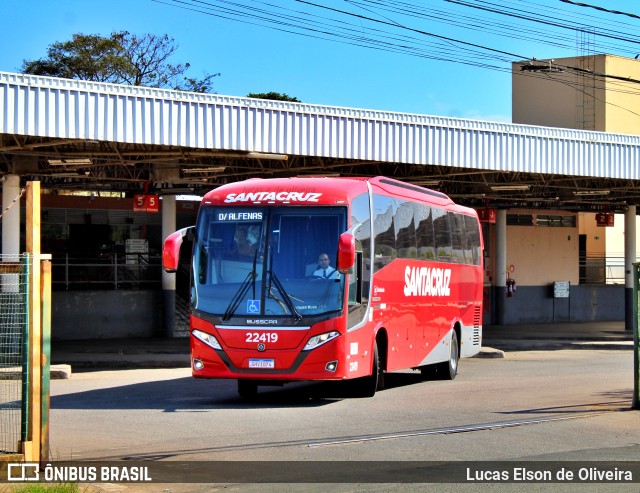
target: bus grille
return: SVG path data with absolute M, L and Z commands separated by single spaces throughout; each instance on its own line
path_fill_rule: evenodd
M 474 327 L 473 331 L 472 344 L 475 346 L 479 346 L 481 343 L 480 338 L 481 316 L 481 307 L 474 307 Z

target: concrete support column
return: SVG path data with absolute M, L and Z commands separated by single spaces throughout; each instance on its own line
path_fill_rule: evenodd
M 505 313 L 507 270 L 507 210 L 498 208 L 496 220 L 496 251 L 495 274 L 494 292 L 495 306 L 495 324 L 504 326 L 506 318 Z
M 2 208 L 0 211 L 3 215 L 0 221 L 2 224 L 2 250 L 1 252 L 3 261 L 18 261 L 20 252 L 20 178 L 16 175 L 6 175 L 3 180 L 2 185 Z M 16 293 L 16 297 L 19 290 L 19 274 L 9 274 L 2 277 L 0 289 L 4 293 Z
M 17 256 L 20 252 L 20 205 L 19 201 L 20 191 L 20 177 L 16 175 L 6 175 L 2 184 L 2 211 L 6 211 L 2 216 L 2 253 L 5 260 L 13 260 L 8 255 L 16 255 L 14 260 L 18 260 Z
M 170 274 L 163 271 L 162 270 L 163 314 L 163 334 L 168 337 L 172 337 L 175 333 L 176 325 L 175 302 L 176 304 L 176 273 Z M 176 230 L 176 197 L 173 195 L 166 195 L 162 197 L 162 237 L 163 241 Z
M 630 205 L 625 213 L 624 238 L 625 260 L 625 330 L 633 331 L 634 322 L 633 311 L 633 306 L 634 302 L 633 295 L 634 280 L 633 271 L 633 263 L 636 262 L 636 205 Z

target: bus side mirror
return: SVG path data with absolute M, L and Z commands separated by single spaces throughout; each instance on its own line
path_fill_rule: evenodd
M 355 239 L 353 235 L 349 233 L 344 233 L 339 237 L 338 250 L 338 256 L 337 267 L 339 272 L 346 273 L 353 267 L 355 260 Z
M 164 270 L 169 273 L 173 273 L 177 271 L 180 253 L 180 249 L 185 237 L 192 236 L 195 228 L 193 227 L 188 227 L 177 231 L 168 236 L 164 241 L 162 257 L 162 262 Z

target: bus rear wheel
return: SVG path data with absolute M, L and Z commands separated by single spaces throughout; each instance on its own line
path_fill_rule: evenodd
M 257 396 L 257 392 L 258 386 L 257 382 L 253 380 L 249 380 L 239 379 L 238 382 L 238 393 L 242 398 L 247 399 L 253 399 Z
M 457 333 L 453 329 L 450 344 L 450 353 L 449 360 L 436 365 L 436 370 L 439 377 L 444 380 L 454 380 L 458 372 L 459 356 L 459 349 Z
M 453 380 L 456 376 L 458 371 L 459 357 L 459 350 L 457 332 L 454 330 L 451 337 L 450 344 L 450 352 L 448 361 L 424 366 L 420 367 L 421 376 L 425 380 Z

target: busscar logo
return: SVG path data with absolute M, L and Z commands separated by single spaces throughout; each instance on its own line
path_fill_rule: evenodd
M 423 267 L 414 267 L 406 266 L 405 271 L 405 280 L 404 293 L 406 297 L 415 296 L 450 296 L 450 291 L 451 269 L 447 269 Z
M 267 319 L 247 319 L 246 321 L 247 325 L 277 325 L 278 321 L 277 320 Z

